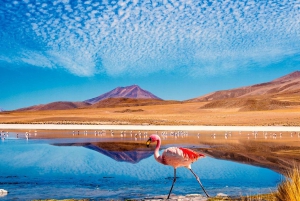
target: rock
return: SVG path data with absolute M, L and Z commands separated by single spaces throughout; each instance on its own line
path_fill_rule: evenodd
M 3 189 L 0 189 L 0 197 L 6 196 L 8 193 L 8 191 Z
M 218 192 L 217 197 L 228 197 L 228 195 L 223 193 L 219 193 Z
M 187 194 L 186 197 L 204 197 L 200 194 Z
M 207 201 L 207 198 L 202 196 L 201 194 L 188 194 L 184 196 L 180 195 L 177 195 L 171 194 L 169 201 Z M 153 196 L 155 197 L 150 197 L 142 199 L 142 200 L 147 201 L 157 201 L 166 200 L 167 196 Z

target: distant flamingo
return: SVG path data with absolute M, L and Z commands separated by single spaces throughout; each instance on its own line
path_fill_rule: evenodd
M 168 165 L 173 167 L 174 169 L 174 177 L 172 185 L 167 199 L 169 199 L 171 193 L 175 182 L 176 182 L 176 168 L 181 167 L 185 167 L 189 169 L 195 177 L 203 190 L 207 196 L 208 197 L 209 197 L 202 184 L 200 181 L 199 177 L 195 174 L 191 168 L 191 164 L 199 159 L 205 157 L 204 155 L 196 152 L 192 150 L 186 148 L 170 147 L 165 150 L 164 151 L 160 157 L 159 152 L 159 151 L 161 143 L 161 140 L 159 136 L 155 134 L 152 134 L 146 143 L 149 148 L 150 143 L 153 142 L 157 142 L 156 147 L 154 151 L 154 156 L 157 162 L 158 162 L 164 165 Z

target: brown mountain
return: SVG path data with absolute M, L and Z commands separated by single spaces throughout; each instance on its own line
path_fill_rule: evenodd
M 124 107 L 137 106 L 165 104 L 171 103 L 175 103 L 177 101 L 165 101 L 161 99 L 149 92 L 140 88 L 140 87 L 136 85 L 125 87 L 118 87 L 109 92 L 94 98 L 81 102 L 75 102 L 59 101 L 46 104 L 36 105 L 24 108 L 17 109 L 16 111 L 31 111 L 54 110 L 64 110 L 80 108 L 93 108 L 116 107 Z
M 51 110 L 65 110 L 79 108 L 90 106 L 90 104 L 85 102 L 71 102 L 63 101 L 59 101 L 57 102 L 53 102 L 48 104 L 44 104 L 36 105 L 24 108 L 17 109 L 16 111 L 34 111 Z
M 299 94 L 300 92 L 300 71 L 296 71 L 292 73 L 274 80 L 270 82 L 263 83 L 250 86 L 242 87 L 229 90 L 226 90 L 218 91 L 202 96 L 189 100 L 187 100 L 193 102 L 200 101 L 206 101 L 219 100 L 231 98 L 239 98 L 259 96 L 263 95 L 294 94 Z
M 104 108 L 125 107 L 131 107 L 140 106 L 153 105 L 157 105 L 172 104 L 179 103 L 179 101 L 168 101 L 157 99 L 144 99 L 124 98 L 109 98 L 100 101 L 94 104 L 92 104 L 85 102 L 54 102 L 47 104 L 36 105 L 24 108 L 21 108 L 14 111 L 33 111 L 54 110 L 64 110 L 82 108 L 88 109 L 91 108 Z M 118 111 L 121 112 L 127 112 L 125 111 Z M 139 111 L 143 111 L 141 110 L 136 110 Z
M 215 108 L 239 108 L 240 111 L 253 111 L 270 110 L 296 106 L 300 105 L 300 71 L 296 71 L 292 73 L 269 82 L 228 90 L 219 91 L 208 94 L 194 99 L 188 100 L 188 102 L 196 102 L 200 101 L 208 103 L 201 107 L 202 109 Z
M 184 102 L 209 102 L 202 106 L 201 109 L 218 108 L 237 108 L 241 111 L 254 111 L 278 109 L 300 105 L 300 71 L 296 71 L 292 73 L 269 82 L 227 90 L 218 91 L 186 101 Z M 52 110 L 64 110 L 80 108 L 90 108 L 123 107 L 130 107 L 150 105 L 162 105 L 178 103 L 180 101 L 165 101 L 136 85 L 125 87 L 118 87 L 109 92 L 94 98 L 81 102 L 66 102 L 60 101 L 47 104 L 33 106 L 16 110 L 19 111 L 29 111 Z M 128 110 L 116 111 L 119 112 L 130 112 L 143 111 L 140 109 L 138 110 Z
M 86 100 L 85 102 L 92 104 L 94 104 L 102 100 L 104 100 L 110 98 L 122 98 L 141 99 L 153 99 L 162 100 L 162 99 L 145 90 L 144 90 L 137 85 L 130 85 L 132 86 L 122 87 L 118 87 L 108 92 L 97 97 Z

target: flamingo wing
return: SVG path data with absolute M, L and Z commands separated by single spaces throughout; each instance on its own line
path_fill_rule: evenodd
M 169 165 L 174 167 L 175 168 L 182 166 L 185 167 L 190 167 L 190 164 L 197 160 L 199 158 L 204 157 L 204 155 L 202 154 L 200 154 L 192 150 L 186 148 L 170 147 L 164 151 L 162 155 L 162 163 L 165 165 Z
M 191 159 L 191 160 L 193 159 L 197 160 L 198 158 L 202 158 L 206 156 L 202 154 L 194 151 L 190 149 L 186 148 L 181 148 L 181 147 L 178 149 L 182 150 L 182 151 L 186 158 L 187 157 Z

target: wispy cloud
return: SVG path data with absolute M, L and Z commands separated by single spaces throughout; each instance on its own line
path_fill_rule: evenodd
M 300 2 L 296 0 L 273 0 L 269 1 L 239 0 L 232 1 L 161 0 L 149 1 L 145 0 L 95 1 L 72 1 L 66 0 L 44 1 L 34 1 L 30 0 L 16 1 L 0 0 L 1 31 L 0 36 L 0 60 L 7 62 L 23 63 L 39 67 L 64 68 L 75 75 L 84 76 L 91 76 L 100 72 L 115 76 L 126 74 L 145 74 L 160 71 L 170 71 L 185 68 L 187 73 L 193 76 L 204 74 L 212 74 L 255 66 L 266 66 L 292 56 L 299 53 L 300 47 Z

